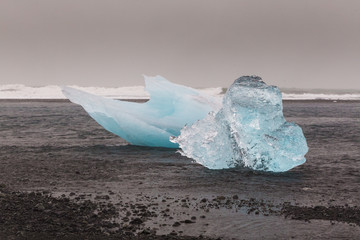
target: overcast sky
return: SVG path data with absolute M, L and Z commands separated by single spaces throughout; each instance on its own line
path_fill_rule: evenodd
M 360 0 L 247 0 L 141 0 L 0 0 L 0 84 L 8 84 L 17 83 L 34 86 L 46 85 L 119 86 L 144 85 L 142 74 L 151 75 L 161 75 L 174 82 L 195 87 L 229 86 L 240 75 L 259 75 L 268 83 L 283 87 L 360 89 Z

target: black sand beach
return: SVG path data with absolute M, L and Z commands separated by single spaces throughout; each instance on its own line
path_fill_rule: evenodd
M 65 101 L 13 101 L 1 100 L 0 108 L 0 239 L 218 239 L 330 239 L 335 238 L 358 239 L 360 235 L 360 101 L 284 101 L 284 114 L 288 121 L 294 121 L 302 127 L 309 146 L 306 163 L 286 173 L 271 173 L 257 172 L 246 169 L 210 170 L 203 167 L 182 156 L 172 149 L 141 147 L 127 145 L 122 139 L 107 132 L 98 125 L 78 106 Z

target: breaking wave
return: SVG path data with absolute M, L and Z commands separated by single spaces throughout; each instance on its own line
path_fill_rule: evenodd
M 66 98 L 61 91 L 61 86 L 53 85 L 38 87 L 32 87 L 20 84 L 8 84 L 6 85 L 0 85 L 0 99 L 66 99 Z M 350 90 L 347 92 L 343 90 L 338 92 L 335 91 L 329 92 L 325 89 L 323 93 L 318 90 L 315 92 L 305 90 L 301 90 L 293 93 L 292 90 L 282 90 L 284 100 L 360 100 L 360 91 L 352 91 Z M 149 99 L 149 94 L 145 91 L 144 86 L 118 87 L 90 87 L 70 86 L 96 95 L 110 98 L 121 99 Z M 200 91 L 209 95 L 222 97 L 226 89 L 219 87 L 212 88 L 197 89 Z

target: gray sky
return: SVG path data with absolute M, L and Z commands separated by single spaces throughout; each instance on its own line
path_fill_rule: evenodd
M 360 0 L 354 0 L 232 0 L 122 0 L 0 0 L 0 84 L 19 83 L 34 86 L 54 84 L 60 85 L 103 86 L 120 86 L 143 85 L 143 75 L 161 75 L 174 82 L 195 87 L 229 86 L 238 76 L 253 74 L 261 76 L 267 83 L 285 87 L 308 88 L 331 88 L 360 89 Z

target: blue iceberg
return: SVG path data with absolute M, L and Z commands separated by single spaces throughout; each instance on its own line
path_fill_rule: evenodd
M 119 136 L 134 145 L 145 146 L 175 148 L 179 147 L 177 143 L 173 143 L 169 141 L 170 136 L 178 136 L 182 128 L 187 124 L 191 124 L 198 120 L 202 119 L 211 111 L 215 111 L 221 107 L 221 100 L 207 95 L 189 87 L 174 84 L 159 76 L 153 77 L 145 77 L 145 89 L 150 95 L 150 100 L 145 103 L 137 103 L 110 99 L 95 95 L 76 89 L 68 87 L 63 87 L 62 91 L 67 98 L 74 103 L 81 105 L 91 117 L 107 130 Z
M 212 112 L 203 119 L 196 122 L 193 125 L 184 127 L 181 131 L 180 136 L 172 138 L 173 143 L 178 143 L 181 148 L 181 153 L 210 169 L 217 169 L 230 168 L 238 166 L 243 166 L 258 170 L 277 172 L 283 172 L 304 163 L 306 160 L 304 156 L 308 150 L 307 144 L 301 128 L 294 123 L 286 122 L 283 115 L 282 98 L 280 90 L 276 87 L 266 85 L 258 76 L 244 76 L 236 80 L 227 91 L 224 97 L 222 107 L 219 111 Z

